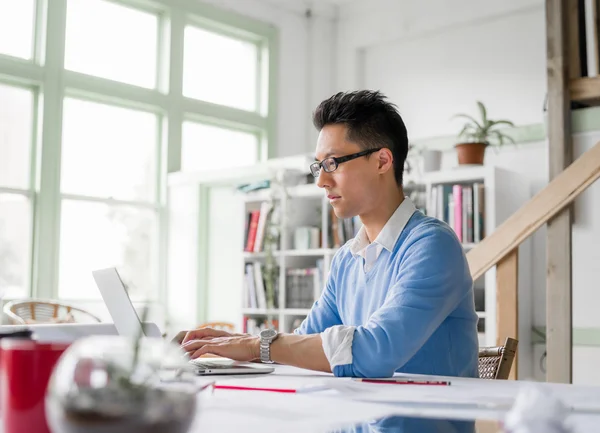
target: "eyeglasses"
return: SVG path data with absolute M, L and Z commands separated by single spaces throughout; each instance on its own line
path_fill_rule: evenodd
M 336 170 L 341 163 L 349 161 L 372 153 L 380 150 L 383 148 L 375 148 L 362 151 L 357 153 L 344 156 L 340 157 L 329 157 L 321 161 L 316 161 L 310 165 L 310 170 L 312 174 L 315 178 L 319 177 L 321 168 L 326 172 L 330 173 Z

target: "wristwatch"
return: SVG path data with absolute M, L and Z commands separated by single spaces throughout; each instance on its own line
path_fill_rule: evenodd
M 274 363 L 271 359 L 270 348 L 271 344 L 278 336 L 278 332 L 273 329 L 264 329 L 259 333 L 260 341 L 260 361 L 263 363 Z

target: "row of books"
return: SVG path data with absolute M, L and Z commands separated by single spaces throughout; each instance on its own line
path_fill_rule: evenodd
M 485 185 L 481 182 L 466 184 L 442 184 L 432 187 L 430 199 L 427 208 L 427 214 L 443 221 L 453 228 L 461 242 L 466 243 L 476 243 L 481 241 L 485 236 Z
M 276 224 L 279 217 L 279 210 L 280 206 L 278 204 L 274 204 L 268 201 L 265 201 L 261 203 L 260 209 L 250 211 L 246 213 L 244 245 L 244 252 L 260 252 L 264 250 L 264 244 L 267 233 L 267 230 L 270 224 Z
M 273 291 L 274 293 L 273 305 L 268 305 L 267 286 L 264 271 L 264 263 L 256 261 L 246 263 L 245 268 L 245 273 L 243 283 L 243 308 L 256 308 L 261 309 L 274 308 L 278 308 L 279 278 L 279 272 L 275 271 Z
M 288 268 L 286 271 L 286 302 L 287 308 L 310 308 L 322 292 L 324 281 L 323 259 L 317 259 L 315 267 L 307 268 Z

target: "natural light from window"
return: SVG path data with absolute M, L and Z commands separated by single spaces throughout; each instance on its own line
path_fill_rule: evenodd
M 65 55 L 65 68 L 74 71 L 153 89 L 156 85 L 158 24 L 158 16 L 103 0 L 68 0 Z
M 32 142 L 33 112 L 33 93 L 29 90 L 17 87 L 12 87 L 0 84 L 0 187 L 23 188 L 28 188 L 29 182 L 30 153 Z
M 31 211 L 29 199 L 22 195 L 0 193 L 0 297 L 11 298 L 19 298 L 27 295 L 29 284 L 30 251 L 31 245 Z
M 181 165 L 182 171 L 201 171 L 226 169 L 255 164 L 258 160 L 259 142 L 257 134 L 214 126 L 201 123 L 187 121 L 183 123 L 182 140 L 182 154 Z
M 156 191 L 156 160 L 158 133 L 157 116 L 151 113 L 76 99 L 66 98 L 64 105 L 61 189 L 62 193 L 99 197 L 153 202 Z
M 33 45 L 35 14 L 35 0 L 0 0 L 0 54 L 4 54 L 31 60 L 33 52 Z
M 100 295 L 90 272 L 96 269 L 116 266 L 129 291 L 131 297 L 139 299 L 154 298 L 157 294 L 157 266 L 156 253 L 158 225 L 156 215 L 152 210 L 119 205 L 108 205 L 103 203 L 63 200 L 61 212 L 59 281 L 59 297 L 70 299 L 99 299 Z
M 250 111 L 257 111 L 258 53 L 258 46 L 254 43 L 225 36 L 193 26 L 187 26 L 185 30 L 184 49 L 184 65 L 183 92 L 184 96 L 205 101 Z

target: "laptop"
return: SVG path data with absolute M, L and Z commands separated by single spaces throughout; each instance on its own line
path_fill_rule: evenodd
M 92 271 L 93 277 L 112 318 L 116 329 L 119 335 L 135 338 L 140 335 L 151 337 L 157 334 L 148 335 L 145 331 L 118 272 L 116 267 Z M 274 367 L 264 366 L 254 366 L 249 363 L 236 361 L 226 358 L 210 358 L 188 360 L 197 375 L 223 375 L 256 374 L 266 374 L 274 371 Z

